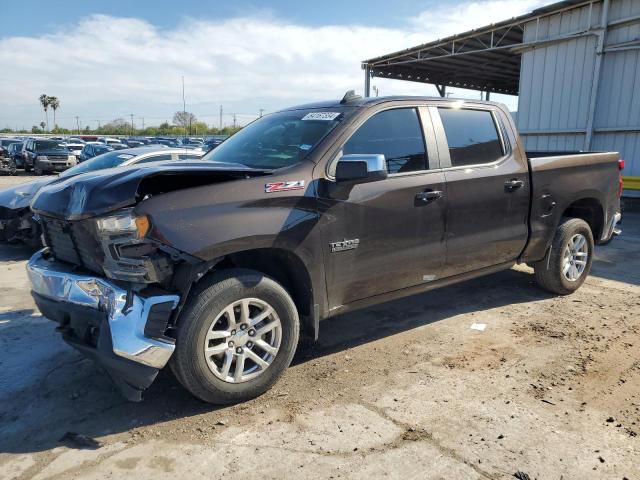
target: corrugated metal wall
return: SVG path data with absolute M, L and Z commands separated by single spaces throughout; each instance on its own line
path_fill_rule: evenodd
M 626 161 L 625 177 L 640 177 L 640 0 L 610 0 L 608 15 L 603 0 L 595 0 L 590 4 L 526 23 L 524 35 L 525 48 L 522 53 L 519 104 L 517 119 L 518 126 L 528 150 L 618 150 Z M 602 43 L 600 26 L 604 14 L 608 16 L 606 32 Z M 625 179 L 625 187 L 634 187 L 637 182 L 633 179 Z M 624 193 L 640 195 L 640 190 L 629 190 Z

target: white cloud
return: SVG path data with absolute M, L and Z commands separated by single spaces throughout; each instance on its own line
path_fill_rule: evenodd
M 147 124 L 157 123 L 181 107 L 180 78 L 186 76 L 188 107 L 211 124 L 216 121 L 219 103 L 225 104 L 227 110 L 250 114 L 261 108 L 271 109 L 302 101 L 337 97 L 349 88 L 361 89 L 364 80 L 360 65 L 362 60 L 521 14 L 545 2 L 538 0 L 489 0 L 445 5 L 421 13 L 407 21 L 407 28 L 376 28 L 364 26 L 303 26 L 268 17 L 248 17 L 217 21 L 188 20 L 173 30 L 162 30 L 143 20 L 95 15 L 66 30 L 37 37 L 16 37 L 0 40 L 0 64 L 10 67 L 11 76 L 3 75 L 0 79 L 0 126 L 29 126 L 40 121 L 42 115 L 36 98 L 43 92 L 60 98 L 62 106 L 58 113 L 58 123 L 67 126 L 75 124 L 74 116 L 78 115 L 86 122 L 97 119 L 104 121 L 133 112 L 138 116 L 147 115 Z M 403 93 L 435 93 L 433 87 L 413 83 L 376 80 L 382 94 Z M 240 115 L 239 122 L 249 118 Z

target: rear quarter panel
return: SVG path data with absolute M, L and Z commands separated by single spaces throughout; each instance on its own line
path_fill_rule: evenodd
M 531 171 L 532 197 L 530 228 L 530 239 L 523 255 L 522 261 L 536 262 L 544 257 L 564 213 L 574 202 L 586 199 L 595 199 L 602 207 L 602 224 L 606 227 L 619 208 L 618 190 L 619 186 L 618 153 L 614 152 L 605 153 L 588 153 L 529 158 Z M 594 232 L 594 238 L 598 233 Z M 595 237 L 596 242 L 600 239 Z

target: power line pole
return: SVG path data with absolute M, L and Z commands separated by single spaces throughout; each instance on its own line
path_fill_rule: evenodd
M 236 126 L 236 115 L 234 112 L 233 117 L 233 127 L 235 130 Z
M 222 105 L 220 105 L 219 120 L 219 130 L 222 130 L 223 126 L 222 127 L 223 117 L 223 109 Z
M 143 116 L 142 118 L 142 130 L 146 129 L 145 128 L 145 120 Z
M 262 117 L 265 110 L 266 109 L 261 108 L 260 110 L 259 108 L 259 115 L 260 119 Z
M 133 119 L 134 115 L 132 114 L 130 114 L 131 120 L 131 133 L 132 137 L 134 133 L 134 121 Z
M 77 125 L 78 136 L 80 133 L 79 117 L 75 116 L 76 121 Z

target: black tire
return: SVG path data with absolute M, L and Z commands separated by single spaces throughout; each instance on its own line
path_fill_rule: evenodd
M 190 295 L 180 315 L 176 338 L 176 348 L 171 360 L 170 365 L 179 382 L 196 397 L 206 402 L 214 404 L 230 404 L 242 402 L 257 397 L 271 388 L 290 364 L 295 352 L 299 338 L 299 320 L 297 310 L 293 301 L 287 291 L 273 279 L 257 271 L 241 269 L 234 269 L 217 272 L 201 281 Z M 280 347 L 271 364 L 258 376 L 242 383 L 233 383 L 227 382 L 213 374 L 209 368 L 202 346 L 212 322 L 229 304 L 244 298 L 256 298 L 271 305 L 279 317 L 281 324 L 281 335 Z
M 557 229 L 549 251 L 543 260 L 533 265 L 536 282 L 541 288 L 554 294 L 565 295 L 573 293 L 583 284 L 589 274 L 593 260 L 594 248 L 593 234 L 590 227 L 584 220 L 576 218 L 567 218 L 562 221 Z M 583 235 L 586 239 L 588 258 L 584 269 L 576 280 L 570 280 L 563 274 L 565 249 L 573 237 L 579 234 Z
M 10 159 L 9 162 L 9 169 L 8 174 L 11 176 L 15 176 L 17 172 L 17 168 L 16 163 L 14 159 Z

